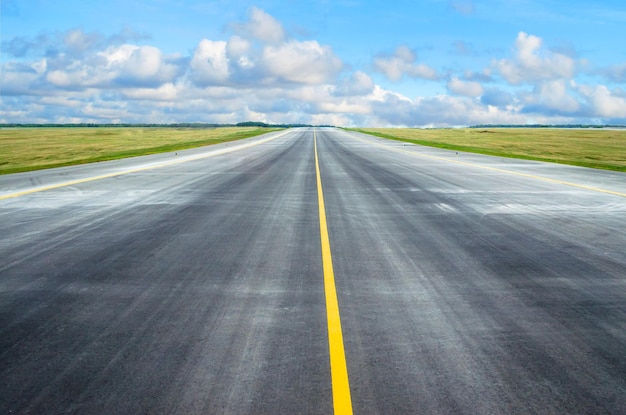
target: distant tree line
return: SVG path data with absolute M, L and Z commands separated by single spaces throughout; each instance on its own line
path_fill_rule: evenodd
M 68 124 L 46 123 L 8 123 L 0 124 L 0 128 L 55 128 L 59 127 L 66 128 L 99 128 L 103 127 L 112 128 L 124 127 L 157 128 L 196 128 L 200 129 L 205 128 L 236 127 L 282 128 L 309 127 L 313 127 L 313 125 L 305 124 L 269 124 L 261 122 L 246 121 L 235 124 L 196 123 L 175 123 L 165 124 L 143 123 L 118 123 L 114 124 L 94 123 L 74 123 Z M 329 125 L 320 125 L 317 127 L 332 127 Z

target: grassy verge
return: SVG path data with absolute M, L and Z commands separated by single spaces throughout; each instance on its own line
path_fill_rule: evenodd
M 252 127 L 228 127 L 208 129 L 150 128 L 131 127 L 127 128 L 117 127 L 107 128 L 28 128 L 0 129 L 0 174 L 5 174 L 95 162 L 165 152 L 174 151 L 237 140 L 275 131 L 275 129 Z
M 551 162 L 618 171 L 626 171 L 626 130 L 571 129 L 541 128 L 505 128 L 429 129 L 387 128 L 354 129 L 354 130 L 379 137 L 439 148 L 498 156 Z

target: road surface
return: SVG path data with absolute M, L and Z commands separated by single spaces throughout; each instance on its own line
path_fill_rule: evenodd
M 0 177 L 0 413 L 145 414 L 327 414 L 344 409 L 359 414 L 508 414 L 624 413 L 626 406 L 626 174 L 461 153 L 391 142 L 340 129 L 295 129 L 230 144 L 147 157 Z M 338 308 L 326 307 L 335 290 Z M 322 248 L 324 231 L 330 244 L 325 254 Z

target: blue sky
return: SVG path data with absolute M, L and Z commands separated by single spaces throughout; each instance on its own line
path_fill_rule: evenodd
M 504 124 L 549 123 L 626 124 L 626 5 L 623 1 L 479 0 L 366 1 L 291 1 L 81 0 L 2 0 L 0 122 L 94 122 L 105 123 L 132 122 L 237 122 L 250 120 L 274 123 L 307 123 L 352 126 L 460 126 L 493 123 Z

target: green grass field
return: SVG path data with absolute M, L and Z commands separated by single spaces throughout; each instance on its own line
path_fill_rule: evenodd
M 108 127 L 86 128 L 58 128 L 12 128 L 0 129 L 0 174 L 20 172 L 108 160 L 172 151 L 237 140 L 262 134 L 276 130 L 256 127 L 232 127 L 183 129 L 171 128 Z
M 274 130 L 255 127 L 233 127 L 188 129 L 178 128 L 103 127 L 89 128 L 30 128 L 0 129 L 0 174 L 19 172 L 115 159 L 171 151 L 236 140 L 269 132 Z M 493 155 L 553 162 L 620 171 L 626 171 L 626 130 L 522 128 L 423 129 L 383 128 L 356 130 L 382 137 L 435 147 Z
M 380 128 L 357 129 L 355 130 L 376 136 L 429 146 L 461 151 L 508 157 L 552 162 L 619 171 L 626 171 L 626 130 L 535 128 L 487 128 L 439 129 Z

